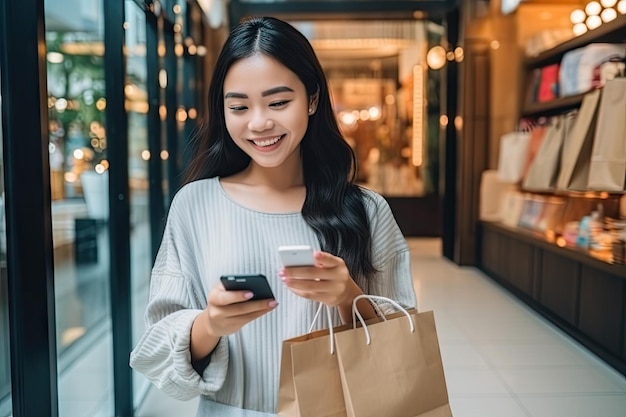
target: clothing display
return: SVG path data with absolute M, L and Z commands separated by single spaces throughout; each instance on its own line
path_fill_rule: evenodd
M 152 273 L 149 303 L 146 312 L 146 331 L 131 355 L 131 366 L 146 375 L 157 387 L 173 397 L 182 400 L 202 395 L 197 415 L 242 416 L 242 410 L 224 408 L 221 404 L 273 414 L 276 410 L 281 348 L 282 341 L 308 332 L 319 303 L 298 297 L 283 285 L 278 274 L 281 265 L 277 250 L 280 245 L 310 245 L 317 249 L 321 248 L 317 237 L 299 212 L 285 213 L 264 213 L 245 208 L 230 198 L 217 177 L 189 183 L 179 191 L 172 202 L 163 238 Z M 192 323 L 205 307 L 208 293 L 224 274 L 262 274 L 267 277 L 279 304 L 275 310 L 247 324 L 236 333 L 222 338 L 211 355 L 209 366 L 199 375 L 191 365 L 189 344 Z M 379 194 L 364 189 L 366 207 L 372 234 L 372 262 L 377 271 L 370 280 L 356 280 L 365 293 L 388 297 L 407 307 L 417 307 L 411 275 L 409 249 L 386 201 Z M 336 309 L 332 324 L 324 318 L 317 323 L 318 328 L 340 325 L 340 319 Z

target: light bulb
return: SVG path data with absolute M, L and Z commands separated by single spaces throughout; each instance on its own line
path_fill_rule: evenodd
M 578 23 L 573 26 L 573 33 L 577 36 L 579 36 L 587 32 L 588 30 L 587 25 L 586 27 L 585 23 Z
M 617 0 L 600 0 L 601 5 L 605 8 L 610 8 L 614 6 L 617 2 Z
M 586 17 L 586 15 L 584 11 L 580 9 L 576 9 L 571 12 L 570 16 L 570 20 L 572 24 L 574 24 L 583 23 Z
M 590 1 L 585 7 L 585 13 L 589 16 L 598 16 L 602 10 L 602 6 L 596 1 Z
M 426 60 L 429 67 L 434 70 L 441 69 L 445 65 L 446 61 L 446 50 L 441 46 L 434 46 L 428 51 Z
M 592 30 L 598 27 L 602 24 L 602 20 L 599 16 L 595 15 L 591 16 L 589 16 L 586 20 L 586 24 L 589 29 Z
M 626 0 L 620 0 L 617 4 L 617 11 L 621 14 L 626 14 Z
M 601 14 L 601 18 L 603 22 L 609 22 L 613 20 L 617 17 L 617 13 L 615 9 L 611 8 L 608 8 L 603 10 Z

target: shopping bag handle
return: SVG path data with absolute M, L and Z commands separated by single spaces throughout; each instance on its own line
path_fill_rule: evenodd
M 320 302 L 318 308 L 316 312 L 309 328 L 308 333 L 312 332 L 313 328 L 317 321 L 323 307 L 327 307 L 326 308 L 327 319 L 329 324 L 330 348 L 330 353 L 334 355 L 334 335 L 332 318 L 331 314 L 330 307 Z
M 370 301 L 383 301 L 387 302 L 391 304 L 404 314 L 408 318 L 410 325 L 410 331 L 412 334 L 415 330 L 414 323 L 408 311 L 395 301 L 389 298 L 380 296 L 368 295 L 363 294 L 358 296 L 353 299 L 352 307 L 353 317 L 353 328 L 356 328 L 356 317 L 359 320 L 365 332 L 366 336 L 366 344 L 369 345 L 371 344 L 371 337 L 368 329 L 364 319 L 363 318 L 356 305 L 358 301 L 362 299 L 366 299 Z M 387 320 L 385 316 L 381 314 L 382 320 Z M 376 303 L 371 303 L 374 305 Z

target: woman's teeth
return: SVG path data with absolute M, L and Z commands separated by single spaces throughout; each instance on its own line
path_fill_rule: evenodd
M 257 140 L 253 140 L 253 143 L 257 146 L 261 147 L 265 147 L 270 146 L 278 142 L 281 138 L 281 136 L 277 136 L 277 137 L 271 139 L 259 141 Z

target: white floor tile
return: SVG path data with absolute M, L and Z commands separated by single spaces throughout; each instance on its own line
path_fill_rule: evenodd
M 583 355 L 577 350 L 567 345 L 557 343 L 535 344 L 524 343 L 514 344 L 506 342 L 502 343 L 496 343 L 488 341 L 478 343 L 478 349 L 491 365 L 498 368 L 503 367 L 511 368 L 514 367 L 520 367 L 525 368 L 529 366 L 561 367 L 566 366 L 581 366 L 589 363 L 588 356 Z
M 488 369 L 475 369 L 455 368 L 444 363 L 444 369 L 447 386 L 450 397 L 455 397 L 459 396 L 464 397 L 472 396 L 507 395 L 508 391 L 506 386 L 496 373 Z
M 501 397 L 486 397 L 464 398 L 451 398 L 450 402 L 452 411 L 454 417 L 530 417 L 524 410 L 522 404 L 507 396 Z
M 485 361 L 484 357 L 473 347 L 461 344 L 443 343 L 440 345 L 440 349 L 443 363 L 446 368 L 464 368 L 481 369 L 485 370 L 488 369 L 488 365 Z
M 528 409 L 533 417 L 624 417 L 626 414 L 626 395 L 617 395 L 613 396 L 603 395 L 579 395 L 577 396 L 552 396 L 520 397 L 519 399 L 526 409 Z
M 541 367 L 524 369 L 500 367 L 498 371 L 509 387 L 516 393 L 520 395 L 529 394 L 560 394 L 617 393 L 625 394 L 624 387 L 619 384 L 612 375 L 608 375 L 597 368 L 593 366 L 569 367 L 558 368 L 541 366 Z

